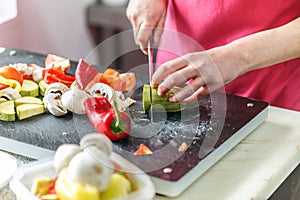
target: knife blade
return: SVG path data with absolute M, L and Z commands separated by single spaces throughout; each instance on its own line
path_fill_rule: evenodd
M 149 78 L 149 82 L 151 85 L 153 73 L 155 72 L 156 62 L 156 58 L 157 48 L 154 47 L 153 42 L 153 38 L 152 35 L 148 41 L 148 56 Z M 152 101 L 151 104 L 149 111 L 150 122 L 152 123 L 153 121 L 153 112 Z M 153 90 L 150 90 L 150 100 L 152 100 L 152 95 L 151 91 Z

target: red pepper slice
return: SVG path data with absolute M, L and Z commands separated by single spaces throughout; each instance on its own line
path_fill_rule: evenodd
M 98 133 L 102 133 L 106 135 L 110 139 L 113 141 L 127 138 L 130 132 L 131 128 L 131 121 L 129 117 L 126 112 L 119 112 L 117 108 L 113 105 L 111 105 L 107 98 L 101 97 L 92 97 L 85 100 L 84 104 L 86 111 L 88 117 L 91 124 Z
M 49 84 L 56 82 L 59 82 L 64 84 L 69 87 L 71 86 L 71 85 L 75 80 L 75 76 L 65 74 L 65 73 L 57 71 L 53 69 L 46 69 L 48 70 L 44 70 L 44 78 L 43 78 L 46 83 Z
M 10 87 L 11 86 L 7 85 L 0 83 L 0 90 Z
M 48 194 L 56 194 L 55 187 L 56 182 L 57 178 L 56 176 L 56 178 L 52 180 L 48 188 Z
M 69 75 L 59 71 L 57 71 L 53 69 L 47 69 L 45 72 L 45 76 L 48 72 L 48 74 L 51 74 L 55 76 L 59 79 L 72 82 L 75 81 L 75 76 Z
M 23 79 L 29 80 L 33 80 L 33 77 L 26 74 L 23 74 Z
M 64 84 L 68 87 L 70 87 L 73 82 L 64 80 L 58 78 L 54 75 L 46 73 L 45 74 L 44 79 L 45 83 L 50 84 L 55 82 L 59 82 Z
M 139 147 L 139 149 L 134 152 L 134 155 L 149 155 L 153 153 L 145 144 L 141 143 Z
M 78 85 L 80 89 L 85 89 L 86 87 L 98 74 L 99 73 L 98 70 L 91 65 L 86 62 L 82 59 L 80 59 L 77 66 L 75 74 L 75 78 Z

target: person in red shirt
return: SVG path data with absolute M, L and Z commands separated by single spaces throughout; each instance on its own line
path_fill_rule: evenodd
M 154 42 L 160 49 L 157 58 L 158 67 L 152 78 L 152 86 L 158 89 L 158 95 L 164 95 L 172 86 L 185 84 L 182 90 L 170 97 L 170 101 L 185 104 L 189 104 L 196 101 L 205 95 L 224 86 L 226 92 L 266 101 L 271 105 L 285 108 L 300 111 L 300 0 L 267 0 L 263 1 L 257 0 L 248 1 L 234 0 L 212 0 L 208 1 L 202 0 L 130 0 L 126 12 L 127 16 L 133 27 L 135 40 L 143 53 L 147 54 L 147 42 L 153 33 Z M 198 43 L 198 48 L 187 39 L 180 41 L 180 33 Z M 173 31 L 179 34 L 167 34 Z

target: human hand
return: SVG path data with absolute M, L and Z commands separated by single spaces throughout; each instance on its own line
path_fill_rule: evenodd
M 242 73 L 242 70 L 235 66 L 231 60 L 224 52 L 223 48 L 216 48 L 211 50 L 186 54 L 186 55 L 167 62 L 161 65 L 153 75 L 151 84 L 154 88 L 158 88 L 158 95 L 163 96 L 172 88 L 176 86 L 184 87 L 182 89 L 170 97 L 170 102 L 181 102 L 182 105 L 186 105 L 191 104 L 202 98 L 204 96 L 220 88 L 235 78 Z
M 166 16 L 167 2 L 169 0 L 130 0 L 127 8 L 126 13 L 127 17 L 132 25 L 134 34 L 135 43 L 140 46 L 140 48 L 144 54 L 147 54 L 147 43 L 149 39 L 153 32 L 154 45 L 158 45 L 162 34 L 165 20 Z

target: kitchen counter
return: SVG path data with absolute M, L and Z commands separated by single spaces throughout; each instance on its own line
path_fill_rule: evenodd
M 300 113 L 284 109 L 274 107 L 270 107 L 268 119 L 213 166 L 203 175 L 199 178 L 186 190 L 180 195 L 174 199 L 242 199 L 269 199 L 273 200 L 280 199 L 300 199 L 300 169 L 299 165 L 300 159 Z M 12 200 L 16 197 L 10 192 L 8 185 L 0 190 L 0 197 L 4 200 Z M 11 154 L 19 160 L 19 165 L 32 161 L 32 159 L 14 154 Z M 157 195 L 155 199 L 159 200 L 170 199 L 170 198 Z

